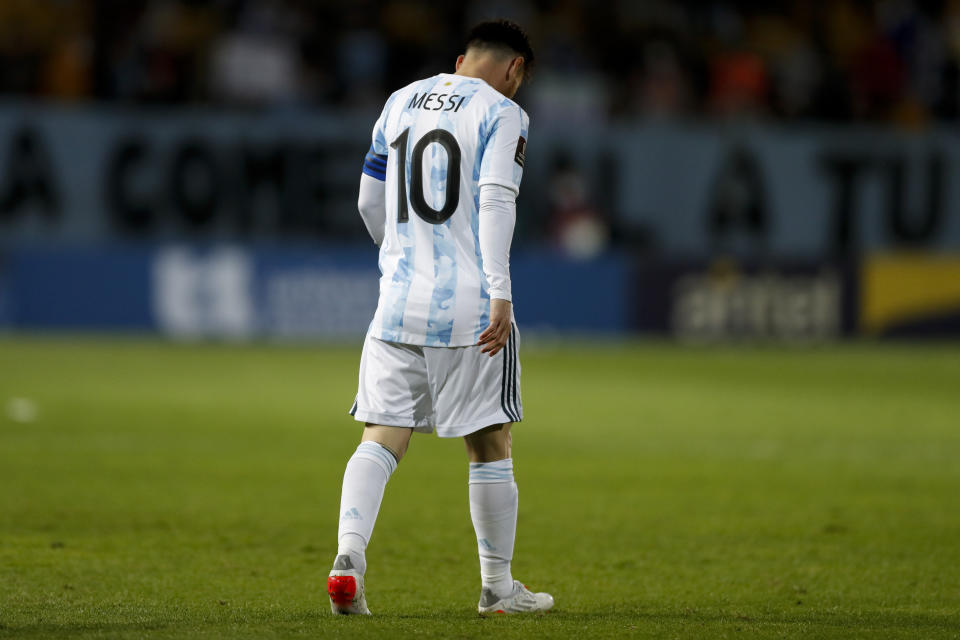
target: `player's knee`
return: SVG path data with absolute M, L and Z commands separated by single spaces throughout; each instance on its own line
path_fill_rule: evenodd
M 394 448 L 393 446 L 382 443 L 378 443 L 393 455 L 396 459 L 398 463 L 402 459 L 406 452 L 408 445 L 404 445 L 401 447 Z
M 512 441 L 510 433 L 510 423 L 491 426 L 464 437 L 468 457 L 471 462 L 490 462 L 511 458 L 511 447 Z
M 399 427 L 390 427 L 367 424 L 364 430 L 362 441 L 373 441 L 385 448 L 396 458 L 397 462 L 401 460 L 407 451 L 412 433 L 412 429 Z

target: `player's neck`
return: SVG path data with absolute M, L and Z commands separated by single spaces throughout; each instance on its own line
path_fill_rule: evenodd
M 498 65 L 493 61 L 487 58 L 481 58 L 472 60 L 464 60 L 464 61 L 454 75 L 477 78 L 484 81 L 493 88 L 502 94 L 506 95 L 505 86 L 506 83 L 497 81 L 500 71 Z

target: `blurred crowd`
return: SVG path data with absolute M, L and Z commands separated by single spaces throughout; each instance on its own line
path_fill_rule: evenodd
M 0 0 L 0 95 L 36 97 L 58 101 L 90 100 L 142 104 L 214 104 L 246 107 L 343 108 L 377 109 L 390 91 L 418 77 L 450 69 L 467 26 L 490 16 L 507 16 L 527 27 L 538 55 L 538 70 L 521 97 L 540 119 L 611 121 L 647 118 L 738 117 L 884 123 L 913 127 L 935 120 L 955 120 L 960 112 L 960 0 L 925 2 L 902 0 L 800 0 L 777 3 L 764 2 L 474 0 L 460 2 L 401 0 Z

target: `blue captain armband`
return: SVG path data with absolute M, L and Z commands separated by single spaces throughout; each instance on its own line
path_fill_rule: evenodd
M 365 158 L 362 173 L 384 182 L 386 177 L 387 155 L 376 154 L 372 145 Z

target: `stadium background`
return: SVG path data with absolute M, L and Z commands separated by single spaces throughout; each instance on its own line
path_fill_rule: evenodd
M 525 637 L 958 637 L 960 601 L 958 394 L 960 307 L 960 2 L 862 1 L 725 2 L 168 0 L 0 0 L 0 637 Z M 330 564 L 342 466 L 357 442 L 349 416 L 361 339 L 376 304 L 376 252 L 356 211 L 357 184 L 373 121 L 389 92 L 416 78 L 450 69 L 470 23 L 496 14 L 528 26 L 539 61 L 533 80 L 518 96 L 532 122 L 512 260 L 517 317 L 523 336 L 525 420 L 513 439 L 522 500 L 515 575 L 558 596 L 554 615 L 526 620 L 477 619 L 475 545 L 466 511 L 462 444 L 419 436 L 390 484 L 369 554 L 371 621 L 329 617 L 321 584 Z
M 0 10 L 0 326 L 16 329 L 106 329 L 156 331 L 173 336 L 335 338 L 359 336 L 375 303 L 374 254 L 355 209 L 357 175 L 372 123 L 388 92 L 410 80 L 450 68 L 465 24 L 498 12 L 528 24 L 540 58 L 535 79 L 519 96 L 534 122 L 514 252 L 518 317 L 527 329 L 589 333 L 651 333 L 698 341 L 738 339 L 819 340 L 850 336 L 956 334 L 960 327 L 960 151 L 956 123 L 960 101 L 960 8 L 954 2 L 792 2 L 771 10 L 766 3 L 504 3 L 176 1 L 144 2 L 6 0 Z M 573 294 L 583 302 L 572 309 L 564 302 Z

